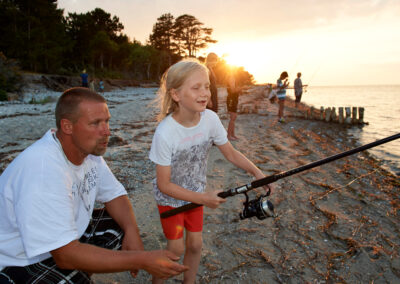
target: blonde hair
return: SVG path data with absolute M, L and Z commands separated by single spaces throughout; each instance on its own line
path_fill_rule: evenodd
M 169 67 L 163 75 L 160 83 L 160 87 L 157 93 L 157 97 L 156 102 L 161 110 L 156 120 L 160 121 L 168 115 L 178 109 L 179 106 L 177 102 L 174 101 L 171 95 L 171 92 L 173 89 L 178 90 L 184 83 L 188 77 L 196 71 L 202 70 L 208 73 L 208 69 L 201 63 L 196 59 L 192 58 L 188 58 L 180 61 Z

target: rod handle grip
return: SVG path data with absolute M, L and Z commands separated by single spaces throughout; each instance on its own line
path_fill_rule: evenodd
M 194 203 L 190 203 L 185 205 L 184 205 L 164 212 L 160 214 L 160 217 L 163 218 L 167 218 L 183 212 L 199 207 L 204 205 Z
M 230 193 L 229 191 L 223 191 L 219 193 L 218 192 L 218 196 L 225 199 L 226 198 L 232 195 Z
M 169 210 L 162 213 L 160 215 L 161 218 L 167 218 L 183 212 L 202 206 L 201 204 L 191 203 Z M 230 193 L 225 191 L 218 193 L 218 196 L 222 198 L 226 198 L 230 196 Z

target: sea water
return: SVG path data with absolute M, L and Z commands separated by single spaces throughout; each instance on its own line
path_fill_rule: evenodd
M 322 105 L 324 108 L 331 107 L 336 107 L 336 111 L 340 107 L 364 107 L 364 121 L 369 123 L 363 127 L 353 126 L 347 130 L 349 134 L 353 136 L 363 145 L 396 134 L 400 133 L 400 85 L 387 85 L 377 86 L 345 86 L 325 87 L 309 86 L 303 94 L 302 101 L 319 109 Z M 400 139 L 398 139 L 367 150 L 374 156 L 381 161 L 383 166 L 392 172 L 400 176 Z

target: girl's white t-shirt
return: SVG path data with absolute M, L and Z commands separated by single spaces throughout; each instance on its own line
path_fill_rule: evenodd
M 175 121 L 172 115 L 168 115 L 158 126 L 154 135 L 150 152 L 149 157 L 155 164 L 171 167 L 171 182 L 195 192 L 204 192 L 206 185 L 207 159 L 209 151 L 212 145 L 222 145 L 228 142 L 226 131 L 216 113 L 207 109 L 202 113 L 199 123 L 193 127 L 185 127 Z M 179 207 L 190 202 L 175 199 L 161 192 L 158 187 L 155 179 L 153 183 L 153 191 L 157 204 L 165 206 Z
M 41 261 L 51 256 L 49 252 L 80 238 L 88 226 L 92 213 L 95 201 L 105 203 L 119 196 L 125 195 L 126 191 L 120 182 L 114 176 L 101 156 L 88 155 L 80 166 L 74 165 L 67 160 L 61 147 L 54 134 L 54 130 L 49 130 L 44 136 L 21 153 L 7 168 L 0 177 L 0 270 L 6 266 L 24 266 Z

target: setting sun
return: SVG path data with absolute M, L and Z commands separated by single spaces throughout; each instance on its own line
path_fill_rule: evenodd
M 275 81 L 280 72 L 289 69 L 287 62 L 291 61 L 291 66 L 296 60 L 296 54 L 288 51 L 289 44 L 282 45 L 270 40 L 260 38 L 246 41 L 226 43 L 222 42 L 214 46 L 207 52 L 215 52 L 230 65 L 239 66 L 243 66 L 245 70 L 254 75 L 254 78 L 257 83 L 265 83 Z
M 216 53 L 227 62 L 227 64 L 235 66 L 243 66 L 245 70 L 256 76 L 263 73 L 262 70 L 265 66 L 260 65 L 260 54 L 263 54 L 263 47 L 258 43 L 248 41 L 246 42 L 234 42 L 218 44 L 209 50 L 207 51 Z M 255 77 L 256 82 L 260 82 L 265 78 L 259 77 Z

